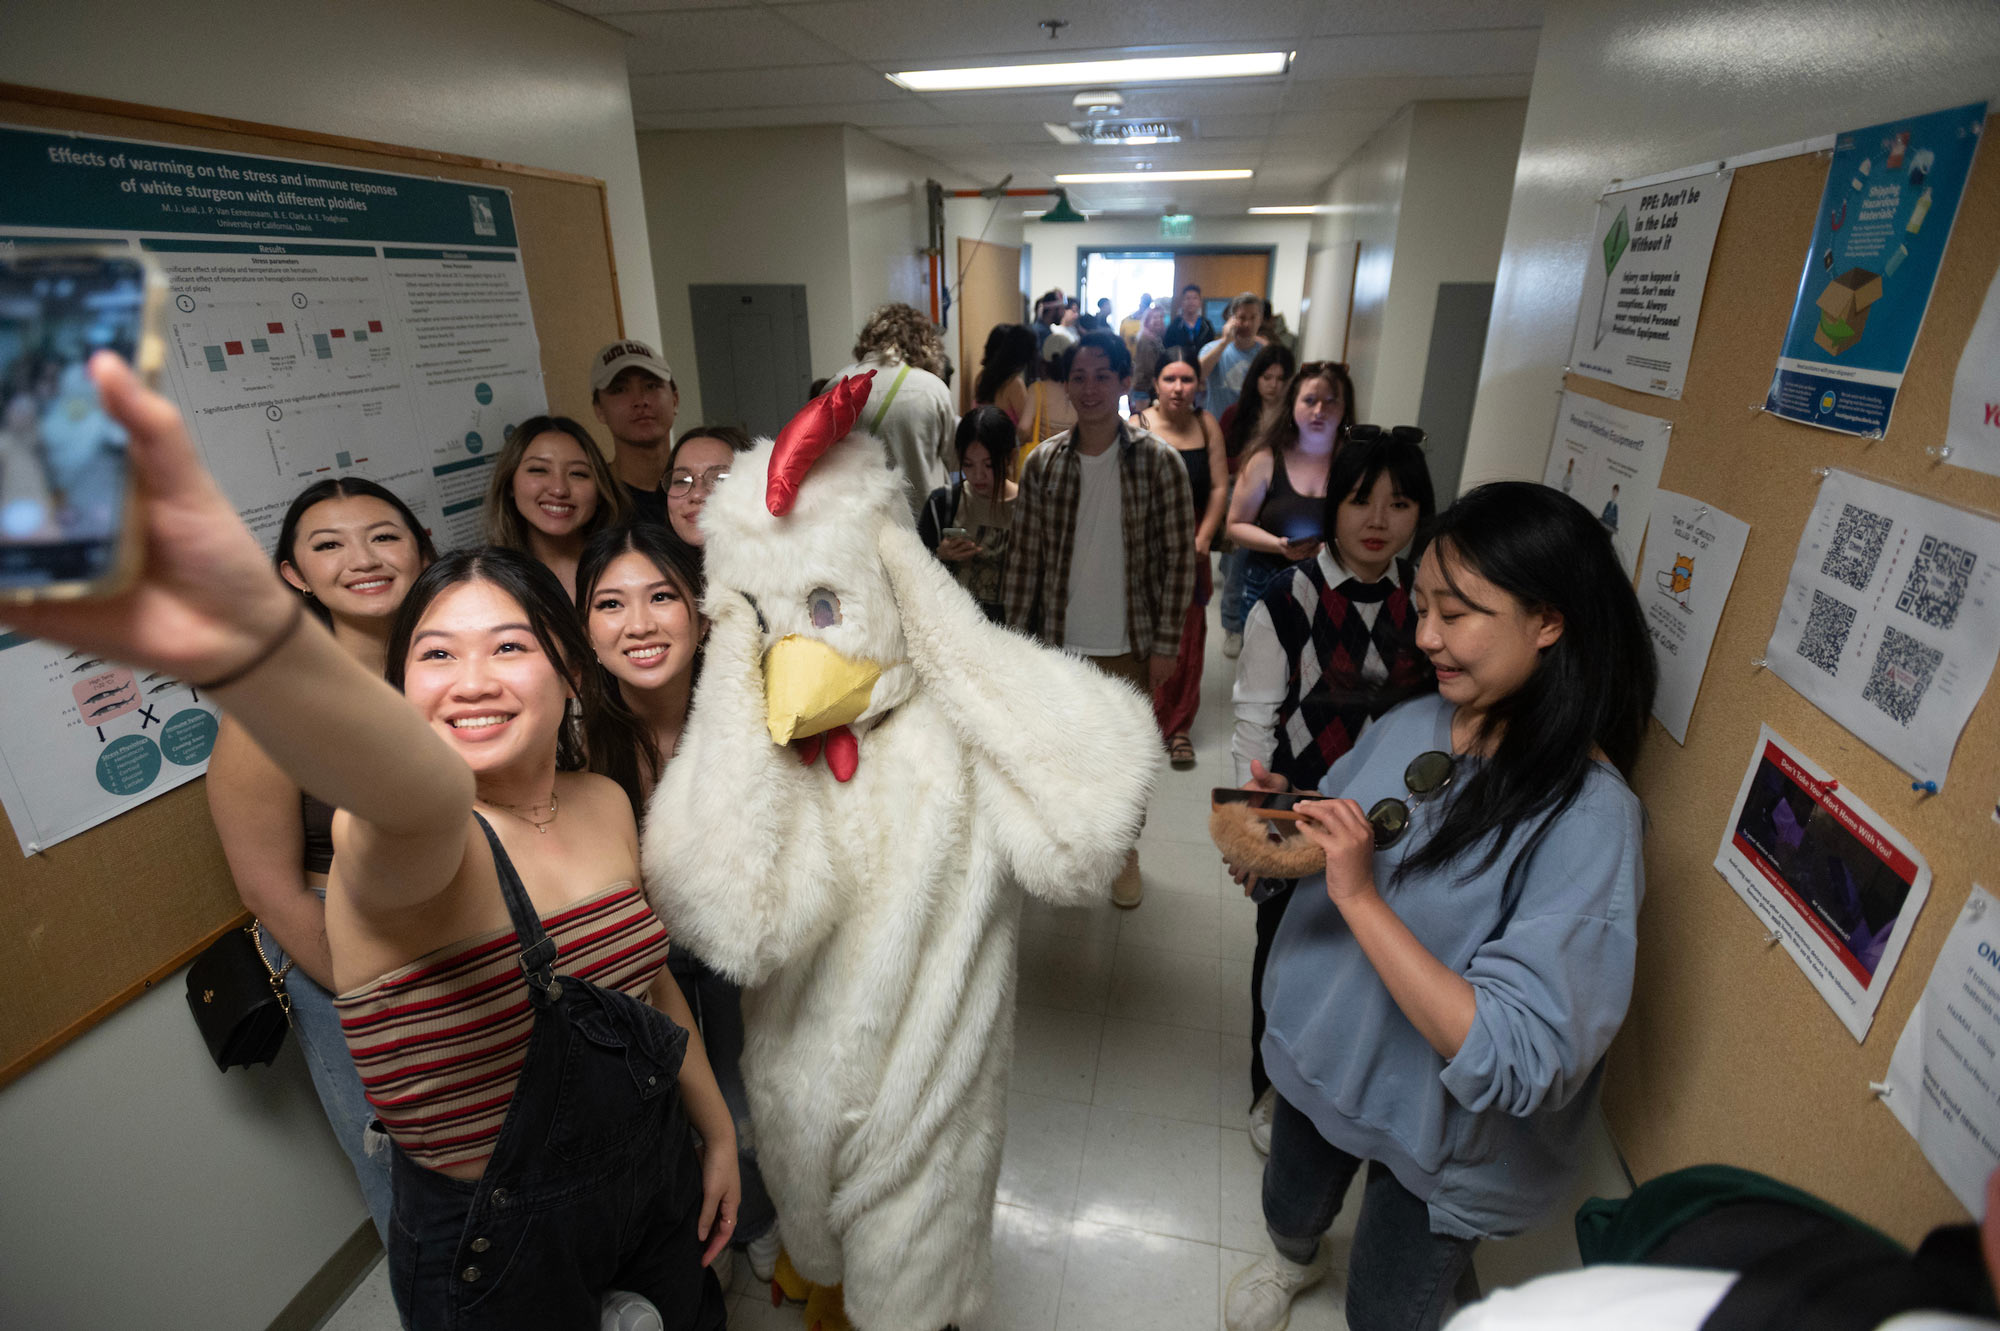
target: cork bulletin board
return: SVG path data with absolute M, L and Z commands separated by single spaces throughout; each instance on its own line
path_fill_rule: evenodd
M 2000 261 L 2000 160 L 1990 143 L 1977 159 L 1886 438 L 1875 442 L 1803 426 L 1761 412 L 1793 303 L 1828 166 L 1824 154 L 1805 154 L 1738 168 L 1718 238 L 1683 398 L 1675 402 L 1568 375 L 1568 389 L 1675 423 L 1661 484 L 1744 519 L 1752 530 L 1682 748 L 1653 721 L 1633 781 L 1651 816 L 1633 1008 L 1611 1055 L 1602 1097 L 1612 1132 L 1637 1180 L 1709 1161 L 1752 1167 L 1814 1192 L 1913 1245 L 1930 1227 L 1967 1218 L 1907 1133 L 1872 1092 L 1974 880 L 2000 891 L 2000 828 L 1991 817 L 2000 791 L 2000 678 L 1979 702 L 1959 742 L 1942 795 L 1914 794 L 1909 777 L 1770 673 L 1758 668 L 1818 486 L 1813 467 L 1839 468 L 1959 505 L 2000 514 L 2000 478 L 1942 464 L 1924 449 L 1942 444 L 1957 361 Z M 1788 953 L 1766 943 L 1764 926 L 1711 865 L 1762 723 L 1769 724 L 1914 842 L 1935 871 L 1932 889 L 1863 1044 L 1857 1044 Z
M 0 837 L 0 936 L 9 942 L 9 964 L 0 970 L 0 1086 L 177 970 L 218 936 L 246 921 L 208 815 L 203 782 L 195 781 L 30 858 L 16 857 L 11 829 Z M 489 184 L 510 190 L 550 410 L 589 420 L 588 352 L 624 334 L 603 182 L 597 179 L 420 149 L 0 84 L 0 123 L 59 129 Z

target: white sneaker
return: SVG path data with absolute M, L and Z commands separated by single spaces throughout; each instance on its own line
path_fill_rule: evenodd
M 783 1244 L 778 1228 L 775 1224 L 763 1236 L 746 1245 L 746 1251 L 751 1270 L 759 1285 L 768 1285 L 774 1277 L 777 1260 Z
M 1243 635 L 1239 632 L 1227 632 L 1224 637 L 1222 651 L 1227 658 L 1234 659 L 1239 657 L 1243 644 Z
M 1226 1331 L 1283 1331 L 1289 1321 L 1289 1308 L 1297 1294 L 1324 1279 L 1330 1267 L 1329 1246 L 1322 1239 L 1310 1264 L 1298 1265 L 1273 1252 L 1238 1273 L 1229 1285 L 1224 1308 Z
M 1275 1101 L 1275 1092 L 1273 1088 L 1267 1087 L 1248 1113 L 1248 1130 L 1250 1143 L 1260 1156 L 1269 1156 Z
M 663 1331 L 663 1322 L 655 1306 L 641 1295 L 629 1291 L 613 1290 L 606 1293 L 601 1304 L 600 1331 Z

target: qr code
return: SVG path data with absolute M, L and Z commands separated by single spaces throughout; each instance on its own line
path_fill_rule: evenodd
M 1906 585 L 1896 603 L 1896 608 L 1915 617 L 1933 628 L 1947 630 L 1951 628 L 1960 610 L 1976 561 L 1975 553 L 1930 536 L 1924 536 Z
M 1851 503 L 1843 507 L 1831 545 L 1821 567 L 1821 572 L 1860 592 L 1868 587 L 1881 552 L 1892 529 L 1892 520 Z
M 1857 613 L 1855 608 L 1815 590 L 1812 607 L 1796 650 L 1802 658 L 1831 675 L 1837 675 L 1839 660 Z
M 1942 652 L 1892 628 L 1885 628 L 1870 678 L 1863 691 L 1863 698 L 1874 703 L 1885 715 L 1907 728 L 1944 657 Z

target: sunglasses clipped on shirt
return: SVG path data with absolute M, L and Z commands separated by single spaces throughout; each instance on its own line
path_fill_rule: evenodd
M 698 487 L 705 493 L 709 493 L 730 474 L 730 467 L 718 464 L 699 473 L 682 470 L 673 472 L 666 486 L 667 493 L 676 498 L 684 496 Z

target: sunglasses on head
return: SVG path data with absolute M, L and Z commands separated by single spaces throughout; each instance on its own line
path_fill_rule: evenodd
M 1357 443 L 1386 438 L 1399 442 L 1422 444 L 1427 441 L 1427 432 L 1417 426 L 1409 425 L 1386 426 L 1365 423 L 1353 425 L 1349 433 L 1349 441 Z

